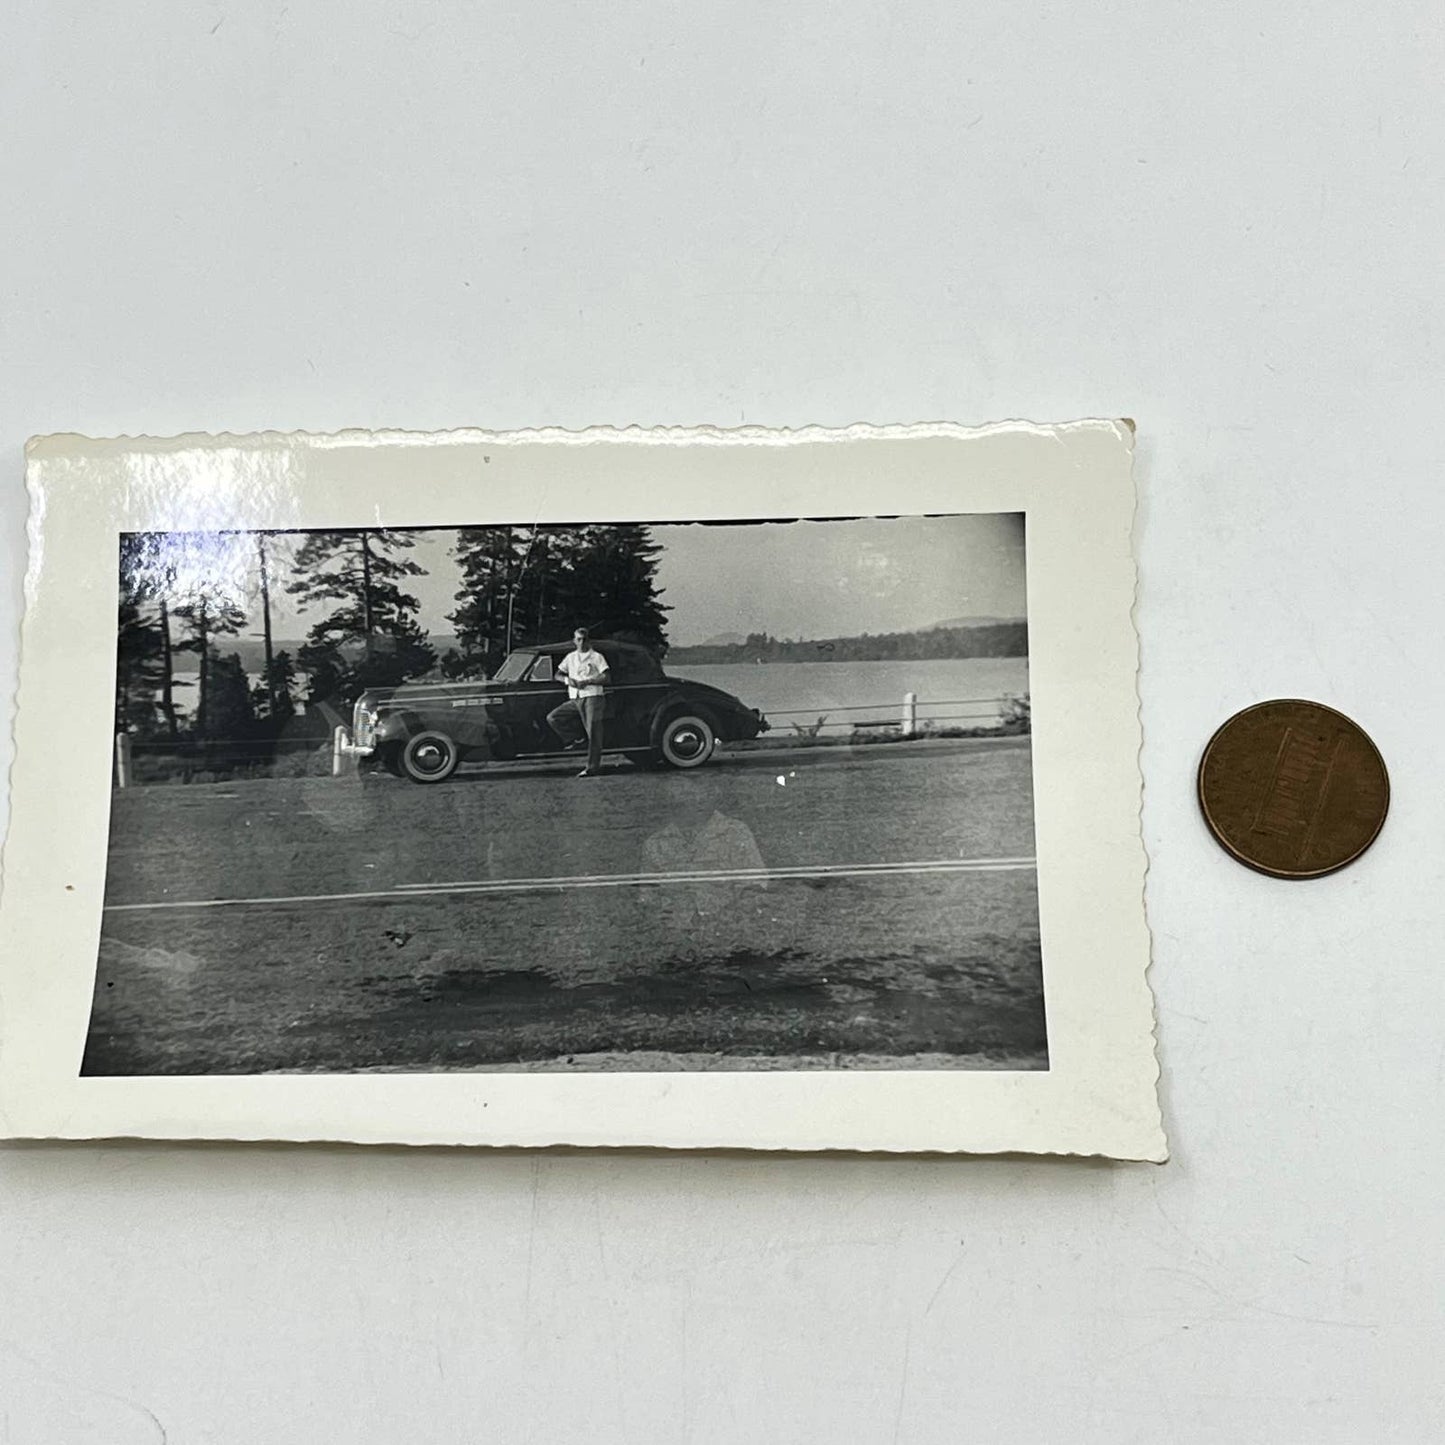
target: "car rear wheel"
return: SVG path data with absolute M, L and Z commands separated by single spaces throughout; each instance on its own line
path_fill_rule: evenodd
M 701 766 L 709 760 L 716 746 L 716 735 L 710 722 L 699 714 L 678 714 L 665 722 L 659 738 L 658 751 L 660 761 L 673 768 L 688 769 Z
M 409 738 L 402 747 L 399 760 L 401 773 L 413 782 L 425 784 L 438 783 L 447 779 L 455 772 L 460 760 L 460 752 L 456 743 L 444 733 L 433 731 L 424 731 Z

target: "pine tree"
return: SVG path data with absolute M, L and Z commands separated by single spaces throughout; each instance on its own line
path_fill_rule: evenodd
M 280 726 L 295 716 L 296 669 L 289 651 L 282 649 L 274 654 L 264 666 L 261 679 L 251 692 L 252 706 L 257 717 L 268 719 Z
M 206 718 L 215 737 L 228 739 L 245 739 L 253 732 L 256 721 L 248 678 L 239 655 L 233 653 L 222 656 L 213 652 L 210 658 L 208 670 L 210 682 L 206 706 Z
M 310 700 L 348 703 L 368 687 L 393 686 L 430 670 L 436 656 L 416 618 L 419 602 L 398 585 L 407 577 L 423 575 L 424 569 L 411 558 L 395 555 L 415 545 L 412 532 L 400 529 L 311 532 L 297 552 L 293 564 L 297 574 L 286 590 L 297 598 L 302 611 L 329 603 L 339 604 L 312 625 L 297 658 L 310 677 Z
M 213 728 L 209 707 L 212 666 L 216 655 L 212 644 L 217 637 L 237 635 L 246 622 L 245 613 L 223 595 L 199 587 L 189 599 L 172 609 L 173 615 L 183 623 L 189 632 L 188 639 L 175 646 L 174 651 L 195 651 L 199 660 L 197 701 L 193 731 L 197 737 L 226 736 Z
M 129 533 L 121 535 L 119 551 L 119 581 L 120 603 L 117 684 L 117 730 L 131 726 L 147 732 L 154 726 L 156 709 L 173 739 L 178 730 L 174 700 L 173 653 L 166 593 L 173 569 L 166 566 L 168 533 Z M 133 701 L 140 710 L 132 715 L 130 709 Z M 159 705 L 152 700 L 159 690 Z
M 153 731 L 157 714 L 155 694 L 164 677 L 162 642 L 158 626 L 145 615 L 136 601 L 122 593 L 119 606 L 118 619 L 115 723 L 116 731 L 132 731 L 144 734 Z
M 461 660 L 451 665 L 459 675 L 467 666 L 493 672 L 513 646 L 564 639 L 575 627 L 586 626 L 598 636 L 638 642 L 661 655 L 666 649 L 666 606 L 654 581 L 661 548 L 643 525 L 624 524 L 521 529 L 505 527 L 462 529 L 454 553 L 461 564 L 463 588 L 456 594 L 459 607 L 449 616 L 457 631 Z
M 581 528 L 578 548 L 561 578 L 563 610 L 571 616 L 567 627 L 586 625 L 595 635 L 639 643 L 661 656 L 667 651 L 667 607 L 656 584 L 657 559 L 663 550 L 642 524 L 621 524 Z
M 454 596 L 459 605 L 450 615 L 460 645 L 458 659 L 449 664 L 454 676 L 463 676 L 469 671 L 489 674 L 497 668 L 509 648 L 507 621 L 510 609 L 515 626 L 515 580 L 522 572 L 525 554 L 518 551 L 518 529 L 503 526 L 459 529 L 453 554 L 460 565 L 462 586 Z
M 556 640 L 567 628 L 559 579 L 569 568 L 576 549 L 575 529 L 532 528 L 522 549 L 519 565 L 514 573 L 508 599 L 505 653 L 515 646 Z

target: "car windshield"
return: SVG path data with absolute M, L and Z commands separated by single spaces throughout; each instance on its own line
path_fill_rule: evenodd
M 535 654 L 528 652 L 512 652 L 505 660 L 491 680 L 499 682 L 513 682 L 521 680 Z

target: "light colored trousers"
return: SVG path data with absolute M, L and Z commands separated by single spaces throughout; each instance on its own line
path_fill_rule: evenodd
M 601 765 L 605 696 L 601 695 L 568 700 L 547 715 L 548 726 L 567 743 L 578 741 L 585 734 L 588 742 L 587 763 L 588 770 L 597 770 Z

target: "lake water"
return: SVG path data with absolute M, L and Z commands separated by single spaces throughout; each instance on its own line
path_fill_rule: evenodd
M 779 732 L 790 730 L 790 724 L 814 724 L 819 716 L 828 718 L 824 731 L 831 732 L 859 720 L 896 720 L 901 716 L 904 696 L 911 691 L 917 695 L 919 723 L 929 720 L 957 726 L 985 725 L 998 719 L 1005 695 L 1021 696 L 1029 692 L 1027 658 L 980 658 L 943 660 L 742 664 L 677 664 L 667 668 L 674 675 L 713 685 L 735 695 L 749 707 L 761 708 Z
M 774 724 L 775 732 L 789 732 L 793 723 L 809 725 L 826 716 L 825 732 L 845 731 L 856 721 L 899 720 L 905 694 L 911 691 L 918 695 L 917 720 L 959 726 L 986 725 L 998 720 L 1004 696 L 1021 696 L 1029 692 L 1027 658 L 945 659 L 947 660 L 741 664 L 664 664 L 670 674 L 707 683 L 735 695 L 748 707 L 761 709 Z M 178 711 L 186 714 L 194 693 L 180 697 Z M 250 676 L 254 686 L 261 680 L 258 674 Z

